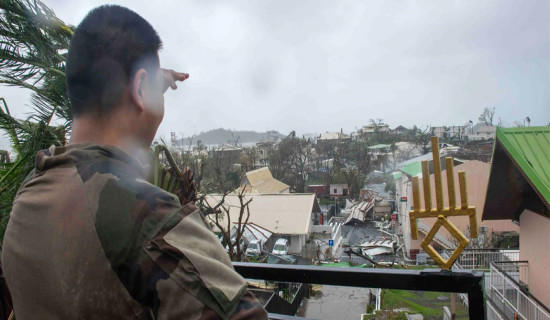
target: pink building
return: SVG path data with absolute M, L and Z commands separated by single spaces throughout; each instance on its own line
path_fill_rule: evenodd
M 481 213 L 485 204 L 485 197 L 489 179 L 490 165 L 481 161 L 471 160 L 459 164 L 455 164 L 454 170 L 456 189 L 458 191 L 458 172 L 462 171 L 466 172 L 468 197 L 469 205 L 477 207 L 477 220 L 478 232 L 481 236 L 479 240 L 498 236 L 504 233 L 517 235 L 519 232 L 519 226 L 511 221 L 482 221 Z M 406 197 L 399 202 L 401 206 L 406 206 L 406 209 L 400 208 L 404 216 L 403 223 L 403 230 L 405 247 L 411 258 L 414 258 L 421 248 L 420 245 L 435 222 L 437 218 L 427 218 L 418 221 L 419 236 L 417 240 L 413 240 L 410 236 L 410 230 L 408 214 L 408 209 L 412 204 L 412 194 L 410 194 L 410 180 L 406 174 L 401 178 L 406 179 L 403 185 L 399 189 L 403 190 L 399 195 Z M 454 249 L 456 245 L 451 236 L 445 228 L 441 228 L 434 238 L 432 245 L 438 249 Z M 469 234 L 469 221 L 467 217 L 451 217 L 449 218 L 458 229 L 465 234 Z M 442 170 L 442 182 L 444 202 L 447 206 L 447 183 L 446 170 Z M 430 174 L 431 184 L 432 199 L 435 199 L 435 193 L 434 174 Z M 489 243 L 478 243 L 478 247 L 486 247 Z M 457 193 L 457 203 L 460 203 L 460 197 Z M 421 187 L 421 199 L 423 199 L 423 190 Z M 420 185 L 422 185 L 422 179 L 420 179 Z

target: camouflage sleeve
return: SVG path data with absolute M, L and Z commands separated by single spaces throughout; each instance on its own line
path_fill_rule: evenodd
M 261 305 L 247 289 L 247 282 L 234 271 L 230 259 L 221 244 L 207 225 L 198 209 L 190 204 L 181 207 L 174 196 L 146 183 L 129 183 L 123 179 L 110 181 L 103 186 L 96 214 L 96 229 L 104 250 L 115 272 L 132 297 L 142 305 L 145 313 L 150 313 L 155 319 L 267 319 L 267 314 Z
M 160 318 L 172 318 L 179 315 L 191 319 L 193 315 L 201 314 L 200 319 L 267 319 L 267 314 L 260 304 L 251 293 L 247 291 L 247 284 L 242 277 L 235 272 L 227 254 L 212 232 L 208 229 L 199 211 L 196 209 L 165 233 L 162 232 L 152 240 L 150 244 L 146 246 L 146 251 L 149 256 L 162 271 L 170 277 L 163 282 L 158 284 L 156 289 L 160 302 L 160 308 L 158 314 Z M 180 291 L 180 295 L 174 294 L 174 290 Z M 182 308 L 185 303 L 186 307 Z

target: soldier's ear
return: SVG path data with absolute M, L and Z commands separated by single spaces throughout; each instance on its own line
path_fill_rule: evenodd
M 147 93 L 148 87 L 148 77 L 147 73 L 145 69 L 139 69 L 135 74 L 132 80 L 130 88 L 130 93 L 132 100 L 139 112 L 143 112 L 145 109 L 145 100 L 144 98 Z

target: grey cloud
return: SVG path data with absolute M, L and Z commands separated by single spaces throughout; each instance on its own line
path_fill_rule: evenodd
M 369 118 L 382 118 L 392 126 L 420 124 L 448 125 L 459 124 L 476 119 L 484 107 L 496 106 L 498 116 L 510 124 L 527 116 L 531 117 L 533 125 L 544 125 L 550 122 L 550 29 L 550 2 L 543 0 L 511 1 L 367 1 L 165 1 L 121 0 L 116 2 L 136 10 L 157 28 L 164 42 L 161 58 L 163 65 L 191 73 L 191 78 L 176 91 L 166 95 L 166 117 L 158 133 L 168 136 L 170 131 L 189 133 L 218 127 L 259 130 L 274 129 L 282 131 L 315 132 L 343 129 L 349 131 L 368 122 Z M 58 0 L 48 2 L 62 19 L 76 25 L 88 10 L 103 2 L 89 0 L 85 2 Z M 17 102 L 22 106 L 28 99 Z

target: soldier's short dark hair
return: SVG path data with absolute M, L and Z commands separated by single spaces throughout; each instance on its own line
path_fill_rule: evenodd
M 91 10 L 76 29 L 70 43 L 66 67 L 67 86 L 73 117 L 77 117 L 91 111 L 100 114 L 109 113 L 120 99 L 125 89 L 139 68 L 146 68 L 149 72 L 153 65 L 157 71 L 159 66 L 158 51 L 162 45 L 161 40 L 154 28 L 143 18 L 136 13 L 124 7 L 113 5 L 105 5 Z

